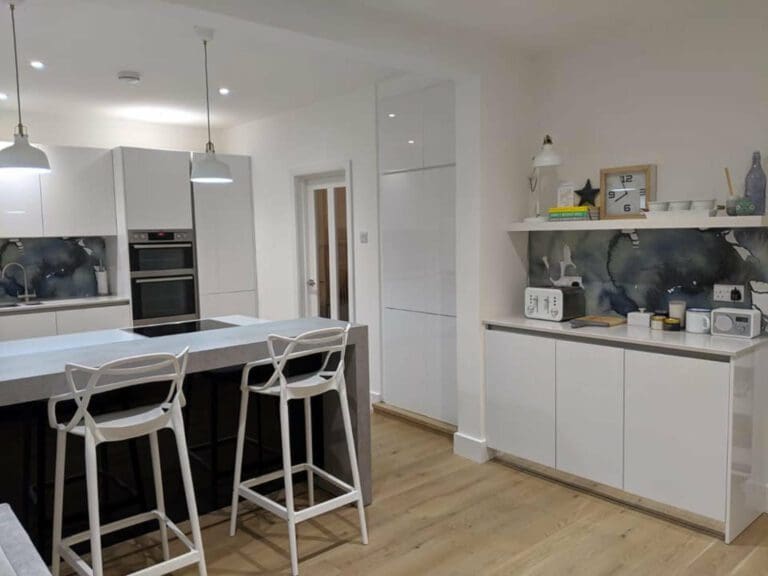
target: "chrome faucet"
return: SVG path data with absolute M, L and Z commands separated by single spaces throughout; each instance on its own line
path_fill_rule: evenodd
M 29 293 L 28 286 L 28 282 L 27 273 L 25 267 L 21 264 L 17 262 L 12 262 L 3 267 L 0 273 L 0 279 L 5 278 L 6 271 L 11 267 L 15 266 L 19 267 L 22 271 L 23 275 L 24 289 L 24 293 L 16 297 L 24 300 L 25 302 L 29 302 L 31 299 L 36 297 L 36 293 Z

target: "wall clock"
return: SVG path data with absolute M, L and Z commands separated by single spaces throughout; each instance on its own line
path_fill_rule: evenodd
M 601 218 L 607 219 L 616 218 L 643 218 L 643 210 L 647 210 L 648 202 L 655 200 L 656 186 L 656 165 L 635 165 L 601 170 L 600 203 Z

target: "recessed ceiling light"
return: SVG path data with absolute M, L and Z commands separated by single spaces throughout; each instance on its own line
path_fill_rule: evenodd
M 413 140 L 408 140 L 408 142 L 406 143 L 413 145 L 411 144 L 415 144 L 415 141 Z
M 35 69 L 39 70 L 45 68 L 45 64 L 41 61 L 37 60 L 33 60 L 31 61 L 30 62 L 30 66 Z
M 119 80 L 131 85 L 138 85 L 141 81 L 141 74 L 136 71 L 125 70 L 118 72 L 118 76 L 117 76 Z
M 397 115 L 394 113 L 389 113 L 388 116 L 390 118 L 395 118 Z
M 8 100 L 8 96 L 6 93 L 0 92 L 0 101 L 3 101 Z
M 221 87 L 220 89 L 219 87 L 219 94 L 225 96 L 230 94 L 230 89 L 225 87 Z

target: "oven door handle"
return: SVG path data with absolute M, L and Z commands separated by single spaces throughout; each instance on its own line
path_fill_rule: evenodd
M 164 282 L 183 281 L 194 280 L 194 276 L 180 276 L 176 277 L 151 278 L 139 279 L 134 279 L 135 284 L 155 283 Z
M 131 244 L 131 247 L 135 249 L 156 249 L 179 248 L 191 248 L 193 243 L 164 243 L 162 244 Z

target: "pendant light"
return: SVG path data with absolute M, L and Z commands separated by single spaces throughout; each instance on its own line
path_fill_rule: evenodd
M 14 137 L 14 143 L 0 151 L 0 173 L 11 173 L 41 174 L 50 172 L 50 165 L 46 154 L 40 149 L 30 145 L 26 131 L 22 121 L 18 55 L 15 20 L 15 6 L 21 0 L 9 0 L 11 16 L 14 56 L 18 115 L 18 123 Z
M 229 183 L 233 182 L 229 166 L 216 157 L 214 145 L 212 141 L 211 134 L 210 95 L 208 72 L 208 53 L 207 49 L 208 43 L 213 38 L 213 30 L 208 28 L 198 28 L 196 30 L 203 43 L 206 99 L 207 128 L 208 138 L 205 150 L 205 156 L 198 160 L 193 161 L 191 177 L 191 181 L 195 183 L 207 183 L 218 184 Z

